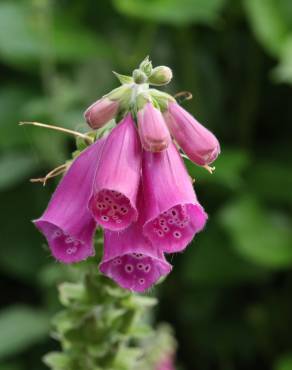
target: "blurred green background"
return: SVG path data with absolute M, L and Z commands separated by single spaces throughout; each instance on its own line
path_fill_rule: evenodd
M 19 120 L 32 120 L 56 124 L 82 131 L 87 130 L 81 113 L 89 104 L 119 84 L 110 71 L 129 74 L 146 55 L 150 54 L 154 65 L 165 64 L 173 68 L 174 78 L 167 91 L 171 93 L 187 90 L 193 93 L 194 99 L 184 104 L 199 120 L 216 133 L 222 144 L 222 155 L 216 162 L 216 172 L 211 176 L 204 170 L 188 164 L 190 172 L 196 180 L 196 189 L 200 200 L 209 214 L 208 226 L 186 251 L 170 258 L 175 267 L 170 277 L 153 292 L 160 296 L 160 304 L 156 311 L 156 319 L 170 322 L 174 326 L 179 343 L 178 360 L 182 370 L 232 370 L 251 369 L 292 370 L 292 242 L 291 215 L 292 193 L 291 137 L 292 101 L 292 0 L 120 0 L 104 1 L 82 0 L 1 0 L 0 5 L 0 61 L 1 75 L 0 98 L 0 193 L 1 214 L 0 285 L 1 290 L 0 333 L 0 370 L 40 370 L 45 368 L 41 361 L 41 355 L 59 346 L 48 335 L 50 317 L 58 308 L 55 284 L 66 278 L 66 270 L 52 260 L 42 238 L 29 221 L 41 214 L 56 184 L 53 180 L 47 187 L 29 183 L 28 178 L 41 176 L 63 162 L 74 148 L 74 142 L 70 137 L 35 127 L 17 127 Z

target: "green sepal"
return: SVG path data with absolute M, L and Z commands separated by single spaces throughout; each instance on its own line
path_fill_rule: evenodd
M 147 77 L 149 77 L 151 74 L 153 70 L 152 64 L 150 60 L 149 61 L 149 56 L 148 56 L 140 63 L 139 68 L 140 70 L 144 72 Z
M 156 101 L 159 106 L 160 110 L 163 112 L 167 110 L 168 105 L 169 101 L 175 102 L 175 99 L 170 95 L 164 92 L 160 91 L 156 89 L 149 89 L 149 93 L 152 99 Z
M 115 76 L 117 77 L 121 84 L 124 84 L 133 83 L 133 77 L 126 75 L 120 74 L 114 71 L 112 71 Z
M 64 353 L 60 352 L 51 352 L 49 353 L 43 357 L 43 362 L 49 367 L 54 370 L 65 370 L 72 369 L 72 362 L 69 356 Z

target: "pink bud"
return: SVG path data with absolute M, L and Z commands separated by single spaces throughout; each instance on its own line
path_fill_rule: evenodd
M 100 128 L 104 125 L 109 121 L 114 118 L 118 111 L 119 107 L 119 102 L 115 100 L 111 100 L 106 97 L 101 99 L 100 99 L 94 103 L 85 111 L 84 116 L 87 122 L 91 128 L 96 129 Z
M 174 102 L 169 102 L 168 109 L 164 114 L 165 120 L 172 135 L 178 144 L 190 159 L 195 163 L 199 165 L 206 165 L 211 163 L 216 159 L 220 152 L 220 146 L 218 141 L 214 134 L 199 123 L 195 118 L 179 105 Z
M 153 152 L 159 152 L 167 148 L 171 140 L 170 134 L 163 118 L 162 113 L 149 102 L 138 112 L 138 127 L 141 141 L 143 146 L 145 150 Z

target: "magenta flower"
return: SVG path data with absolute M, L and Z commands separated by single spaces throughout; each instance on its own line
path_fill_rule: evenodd
M 174 358 L 173 354 L 169 354 L 169 355 L 164 356 L 157 365 L 155 369 L 156 370 L 175 370 L 174 363 Z
M 52 253 L 55 258 L 61 262 L 66 263 L 78 262 L 94 255 L 93 237 L 96 229 L 96 223 L 88 209 L 87 205 L 92 191 L 92 186 L 97 162 L 104 144 L 104 140 L 99 140 L 85 150 L 74 160 L 69 169 L 59 184 L 45 212 L 40 219 L 33 221 L 37 228 L 43 233 L 47 240 Z
M 156 246 L 150 243 L 144 235 L 142 231 L 143 217 L 142 213 L 143 205 L 142 194 L 140 193 L 139 205 L 140 212 L 139 219 L 125 230 L 119 232 L 105 231 L 104 236 L 104 254 L 100 266 L 100 271 L 104 274 L 118 283 L 122 287 L 137 292 L 142 292 L 150 288 L 161 276 L 165 276 L 170 272 L 172 267 L 166 260 L 162 251 Z
M 93 195 L 90 200 L 89 206 L 96 221 L 105 228 L 111 230 L 121 230 L 126 228 L 133 222 L 137 220 L 138 214 L 136 207 L 136 201 L 140 178 L 141 158 L 141 147 L 133 119 L 129 113 L 112 131 L 106 139 L 98 165 L 94 182 Z
M 190 114 L 178 104 L 174 102 L 169 102 L 168 109 L 164 114 L 165 120 L 172 135 L 178 144 L 190 159 L 195 163 L 199 165 L 208 165 L 214 161 L 220 153 L 220 145 L 215 135 L 203 126 Z
M 165 122 L 162 114 L 159 109 L 155 108 L 149 101 L 138 113 L 137 117 L 138 119 L 138 128 L 141 141 L 144 149 L 150 151 L 155 152 L 159 152 L 167 148 L 171 140 L 170 134 Z
M 172 142 L 165 151 L 158 153 L 152 153 L 145 150 L 143 154 L 142 171 L 142 178 L 144 191 L 146 202 L 145 201 L 146 222 L 143 228 L 144 233 L 154 245 L 158 245 L 161 250 L 171 253 L 183 250 L 192 239 L 196 233 L 202 230 L 207 220 L 207 216 L 203 208 L 199 203 L 194 192 L 191 180 L 178 151 Z
M 91 128 L 96 129 L 100 128 L 116 116 L 119 108 L 119 102 L 115 100 L 110 100 L 107 96 L 98 100 L 94 103 L 85 111 L 84 116 L 87 122 Z

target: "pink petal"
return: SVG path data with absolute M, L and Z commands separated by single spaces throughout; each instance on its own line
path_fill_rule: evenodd
M 149 102 L 138 112 L 138 125 L 140 138 L 144 149 L 150 151 L 155 152 L 159 152 L 167 148 L 171 140 L 170 134 L 163 117 L 161 112 L 156 108 Z
M 100 265 L 100 271 L 118 283 L 122 287 L 137 292 L 142 292 L 150 288 L 160 277 L 168 274 L 171 270 L 171 266 L 166 260 L 161 250 L 151 244 L 147 238 L 143 235 L 142 228 L 142 216 L 139 216 L 138 221 L 122 232 L 105 231 L 104 238 L 104 253 L 102 261 Z M 139 209 L 143 209 L 142 201 L 140 196 L 140 205 Z
M 191 180 L 187 172 L 183 162 L 175 146 L 171 143 L 166 151 L 159 153 L 143 152 L 142 177 L 145 199 L 146 222 L 143 229 L 145 234 L 153 244 L 157 245 L 164 251 L 169 253 L 176 252 L 183 250 L 192 239 L 196 233 L 202 230 L 207 220 L 207 216 L 203 208 L 199 203 L 196 197 Z
M 47 208 L 43 215 L 39 219 L 34 221 L 37 228 L 43 233 L 47 240 L 53 256 L 58 260 L 65 263 L 71 263 L 80 261 L 95 254 L 93 243 L 93 238 L 96 227 L 96 223 L 92 217 L 87 207 L 88 201 L 91 194 L 94 175 L 98 158 L 105 140 L 99 140 L 86 149 L 75 159 L 59 184 L 51 199 Z
M 119 108 L 119 102 L 111 100 L 105 97 L 95 102 L 85 111 L 84 116 L 87 122 L 91 128 L 96 129 L 100 128 L 116 116 Z
M 215 135 L 203 126 L 191 115 L 178 104 L 174 102 L 170 102 L 168 108 L 164 115 L 165 120 L 172 135 L 178 144 L 190 159 L 195 163 L 199 165 L 206 165 L 212 163 L 220 153 L 220 145 Z
M 126 228 L 133 222 L 137 220 L 138 215 L 136 207 L 136 200 L 140 177 L 141 157 L 141 148 L 136 128 L 130 114 L 128 114 L 112 131 L 106 140 L 95 176 L 93 195 L 90 200 L 89 206 L 96 221 L 105 228 L 111 230 L 121 230 Z

